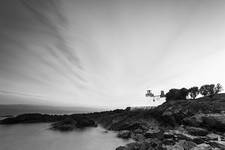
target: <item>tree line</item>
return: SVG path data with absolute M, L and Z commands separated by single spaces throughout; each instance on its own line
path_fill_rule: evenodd
M 200 93 L 203 96 L 207 96 L 211 98 L 215 95 L 222 91 L 223 90 L 222 85 L 218 83 L 219 84 L 206 84 L 201 86 L 200 88 L 196 86 L 192 87 L 188 89 L 186 88 L 176 89 L 174 88 L 169 90 L 169 92 L 167 92 L 165 96 L 167 101 L 174 100 L 183 100 L 187 99 L 188 96 L 192 98 L 190 99 L 195 99 Z

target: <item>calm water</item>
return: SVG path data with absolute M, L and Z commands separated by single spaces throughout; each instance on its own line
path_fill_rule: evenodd
M 49 124 L 27 124 L 25 125 L 20 125 L 4 126 L 0 125 L 0 150 L 115 150 L 115 148 L 121 145 L 124 145 L 132 141 L 123 140 L 116 137 L 116 133 L 112 132 L 105 133 L 103 128 L 99 127 L 95 128 L 88 128 L 84 130 L 76 130 L 71 132 L 61 133 L 63 132 L 53 131 L 49 130 Z

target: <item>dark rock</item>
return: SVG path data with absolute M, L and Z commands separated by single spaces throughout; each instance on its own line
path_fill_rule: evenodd
M 192 126 L 198 127 L 202 125 L 203 124 L 202 115 L 203 114 L 196 114 L 196 115 L 189 117 L 187 117 L 183 119 L 183 123 L 187 125 Z
M 185 149 L 183 150 L 189 150 L 197 146 L 197 144 L 191 141 L 181 140 L 177 143 Z
M 198 138 L 194 138 L 192 141 L 197 144 L 201 144 L 206 142 L 205 141 L 203 138 L 199 137 Z
M 98 125 L 94 122 L 96 121 L 94 121 L 88 117 L 78 116 L 77 117 L 73 117 L 74 120 L 77 121 L 77 125 L 75 125 L 79 128 L 88 127 L 95 127 Z
M 132 132 L 139 134 L 140 134 L 144 132 L 145 131 L 141 129 L 137 129 Z
M 225 142 L 223 141 L 213 141 L 209 142 L 209 145 L 213 146 L 211 147 L 216 147 L 222 150 L 225 150 Z
M 121 138 L 127 139 L 130 138 L 131 134 L 129 130 L 122 130 L 124 131 L 120 131 L 117 136 Z
M 143 134 L 132 134 L 131 138 L 132 136 L 132 140 L 133 139 L 136 141 L 144 141 L 145 137 L 144 138 Z
M 186 127 L 186 131 L 187 130 L 189 134 L 197 136 L 206 136 L 208 134 L 208 130 L 202 128 L 194 127 Z
M 147 138 L 153 138 L 158 137 L 162 135 L 162 132 L 158 129 L 150 129 L 143 135 Z
M 207 134 L 206 137 L 210 140 L 218 140 L 221 136 L 217 134 L 213 133 L 209 133 L 211 134 Z
M 70 118 L 68 118 L 62 121 L 51 124 L 51 129 L 55 130 L 64 131 L 70 131 L 75 129 L 77 124 L 78 123 L 74 120 Z
M 174 145 L 175 144 L 175 140 L 173 139 L 164 139 L 163 142 L 164 145 Z
M 51 124 L 51 129 L 62 131 L 70 131 L 75 129 L 76 128 L 92 127 L 96 127 L 96 123 L 92 120 L 91 120 L 86 117 L 79 117 L 73 118 L 69 117 L 71 118 L 67 118 L 61 121 Z
M 203 143 L 201 144 L 200 144 L 190 150 L 213 150 L 213 148 L 208 144 Z
M 225 131 L 225 114 L 210 114 L 202 116 L 203 122 L 205 126 L 211 129 L 212 129 L 223 132 Z
M 127 144 L 127 146 L 128 150 L 140 150 L 141 147 L 141 143 L 135 142 Z
M 182 121 L 187 125 L 199 127 L 202 126 L 207 128 L 213 130 L 224 132 L 225 130 L 225 114 L 197 114 L 191 117 L 186 118 Z

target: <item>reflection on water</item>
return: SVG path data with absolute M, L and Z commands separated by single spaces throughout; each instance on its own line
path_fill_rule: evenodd
M 0 125 L 0 150 L 115 150 L 115 148 L 121 145 L 124 145 L 132 141 L 124 140 L 120 139 L 116 137 L 116 133 L 112 132 L 105 133 L 103 128 L 99 127 L 95 128 L 89 128 L 82 130 L 77 130 L 70 132 L 64 132 L 53 131 L 49 130 L 49 124 L 27 124 L 25 125 L 18 125 L 4 126 Z

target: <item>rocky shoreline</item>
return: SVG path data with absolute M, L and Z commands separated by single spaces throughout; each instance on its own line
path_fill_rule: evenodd
M 84 114 L 60 115 L 36 114 L 25 114 L 14 117 L 10 117 L 5 119 L 0 122 L 2 124 L 32 123 L 48 122 L 52 123 L 49 129 L 63 131 L 70 131 L 78 128 L 95 127 L 99 124 L 108 130 L 118 131 L 118 137 L 127 139 L 132 138 L 135 142 L 117 148 L 116 150 L 221 150 L 225 149 L 225 133 L 224 135 L 225 127 L 225 94 L 215 95 L 213 99 L 204 98 L 193 100 L 183 100 L 167 102 L 153 109 L 147 110 L 141 110 L 119 109 L 112 111 L 99 112 Z

